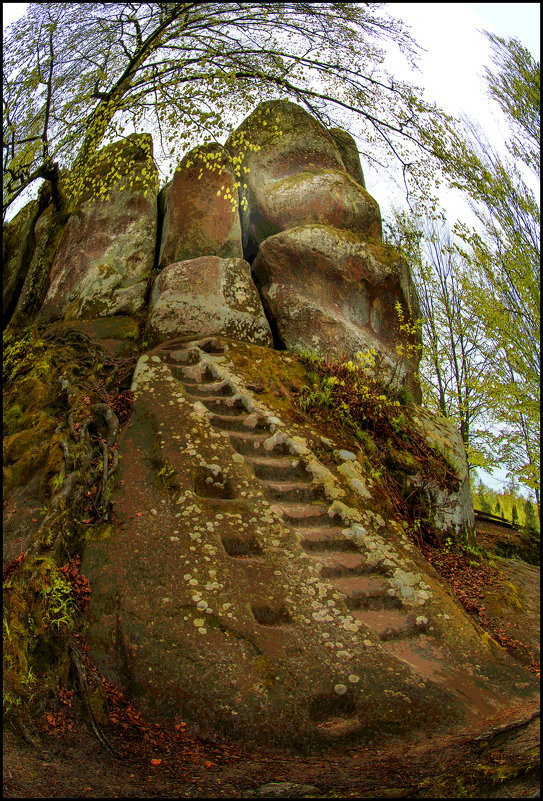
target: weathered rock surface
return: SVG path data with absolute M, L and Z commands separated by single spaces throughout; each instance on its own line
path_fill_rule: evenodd
M 286 101 L 268 101 L 260 105 L 229 138 L 225 146 L 234 157 L 242 158 L 241 171 L 243 182 L 240 192 L 244 253 L 249 260 L 256 255 L 259 245 L 268 237 L 288 228 L 306 224 L 320 223 L 355 231 L 367 238 L 381 238 L 381 221 L 379 208 L 375 200 L 351 177 L 350 170 L 357 174 L 353 149 L 355 145 L 342 138 L 342 147 L 348 155 L 348 167 L 344 164 L 340 150 L 332 134 L 317 120 L 297 105 Z
M 405 340 L 395 306 L 399 302 L 407 318 L 419 317 L 418 300 L 408 266 L 390 246 L 363 241 L 352 233 L 326 226 L 315 225 L 293 228 L 268 238 L 262 244 L 253 265 L 253 270 L 269 314 L 276 322 L 279 335 L 288 350 L 309 350 L 327 358 L 338 358 L 342 353 L 352 359 L 361 350 L 375 349 L 384 362 L 384 377 L 386 381 L 396 371 L 395 384 L 409 384 L 419 361 L 415 356 L 401 363 L 395 348 Z
M 133 378 L 134 412 L 119 444 L 121 472 L 114 505 L 122 524 L 88 545 L 82 569 L 93 587 L 89 617 L 90 655 L 107 677 L 120 684 L 150 720 L 173 721 L 178 713 L 204 730 L 278 743 L 388 739 L 418 730 L 448 732 L 471 721 L 481 721 L 535 690 L 525 671 L 476 628 L 404 535 L 398 523 L 375 514 L 372 482 L 359 461 L 346 461 L 360 472 L 359 478 L 325 467 L 312 452 L 301 428 L 287 424 L 248 392 L 224 356 L 208 340 L 201 349 L 173 344 L 140 358 Z
M 209 255 L 225 258 L 243 258 L 238 204 L 238 192 L 229 154 L 220 146 L 213 144 L 193 149 L 184 159 L 168 185 L 161 191 L 159 201 L 163 214 L 163 219 L 159 258 L 159 266 L 163 268 L 173 263 Z
M 433 413 L 423 407 L 417 406 L 411 412 L 410 421 L 426 441 L 429 446 L 437 449 L 444 454 L 459 482 L 458 490 L 447 492 L 439 489 L 435 481 L 425 484 L 433 513 L 433 522 L 437 530 L 450 535 L 455 540 L 462 539 L 472 545 L 476 544 L 474 537 L 475 527 L 475 518 L 469 478 L 468 466 L 465 448 L 458 429 L 448 420 Z M 414 483 L 421 486 L 421 478 L 415 476 Z
M 357 146 L 353 137 L 345 130 L 338 128 L 330 128 L 329 132 L 340 152 L 346 170 L 351 177 L 361 186 L 365 189 L 365 181 L 359 155 Z
M 398 254 L 381 244 L 381 219 L 378 204 L 364 188 L 364 179 L 354 138 L 340 129 L 328 130 L 301 108 L 287 101 L 271 101 L 260 105 L 229 138 L 225 147 L 242 159 L 242 170 L 248 170 L 240 193 L 244 251 L 249 260 L 256 256 L 252 267 L 268 315 L 277 334 L 276 340 L 290 350 L 311 350 L 324 357 L 355 356 L 358 351 L 375 350 L 382 363 L 382 379 L 397 386 L 407 385 L 420 401 L 420 390 L 414 377 L 420 356 L 412 347 L 408 354 L 395 305 L 399 301 L 405 321 L 411 325 L 419 315 L 418 298 L 407 267 Z M 412 346 L 419 344 L 419 336 L 414 333 Z
M 39 315 L 42 322 L 60 319 L 89 318 L 119 314 L 134 314 L 144 307 L 148 276 L 153 267 L 156 238 L 157 212 L 156 188 L 157 172 L 152 157 L 152 139 L 149 135 L 133 136 L 107 147 L 98 154 L 93 176 L 86 189 L 79 212 L 70 215 L 51 269 L 49 288 Z M 97 179 L 101 179 L 110 196 L 105 199 L 96 198 Z
M 272 346 L 272 337 L 262 306 L 259 294 L 252 280 L 249 264 L 240 258 L 223 259 L 216 256 L 204 256 L 171 264 L 161 271 L 154 284 L 151 297 L 148 329 L 150 339 L 155 342 L 178 337 L 198 337 L 221 333 L 232 338 L 264 345 Z

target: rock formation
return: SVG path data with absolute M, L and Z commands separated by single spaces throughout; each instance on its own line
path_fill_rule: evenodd
M 120 314 L 136 314 L 144 308 L 147 280 L 153 267 L 156 238 L 157 212 L 156 183 L 157 173 L 152 156 L 152 140 L 149 135 L 139 136 L 133 135 L 102 150 L 97 159 L 96 169 L 91 172 L 97 182 L 101 174 L 107 178 L 101 188 L 106 197 L 97 199 L 93 192 L 95 184 L 91 182 L 83 198 L 80 210 L 71 216 L 66 226 L 51 269 L 50 284 L 39 315 L 41 320 L 48 322 L 58 319 L 83 319 Z
M 419 363 L 415 349 L 400 362 L 395 349 L 403 340 L 396 303 L 409 321 L 419 317 L 418 301 L 408 267 L 391 247 L 382 244 L 380 211 L 377 203 L 366 190 L 356 147 L 350 135 L 338 129 L 328 130 L 302 109 L 287 101 L 271 101 L 258 107 L 229 138 L 225 146 L 231 154 L 240 158 L 244 185 L 241 191 L 241 214 L 245 255 L 253 264 L 253 269 L 268 316 L 273 322 L 277 343 L 291 350 L 308 350 L 327 357 L 356 357 L 358 351 L 374 350 L 382 362 L 382 371 L 398 385 L 408 385 L 419 401 L 420 395 L 413 377 Z
M 173 178 L 160 193 L 159 202 L 163 217 L 159 256 L 159 267 L 163 268 L 172 263 L 205 256 L 217 256 L 221 258 L 242 258 L 243 254 L 238 206 L 238 193 L 235 185 L 235 178 L 230 159 L 226 151 L 217 144 L 193 149 L 182 161 Z
M 102 150 L 95 170 L 109 175 L 106 198 L 95 197 L 91 187 L 69 219 L 54 259 L 38 320 L 52 336 L 78 332 L 116 355 L 134 353 L 133 411 L 109 462 L 107 454 L 117 435 L 109 405 L 92 401 L 62 376 L 57 382 L 71 405 L 64 424 L 46 412 L 43 431 L 58 438 L 46 453 L 26 454 L 39 404 L 52 408 L 46 366 L 23 386 L 40 388 L 10 412 L 5 448 L 11 492 L 39 470 L 44 472 L 15 497 L 28 506 L 37 483 L 43 499 L 51 498 L 48 522 L 66 511 L 65 472 L 71 464 L 70 480 L 75 487 L 86 467 L 101 463 L 100 497 L 110 494 L 116 516 L 84 530 L 83 569 L 92 586 L 87 632 L 90 659 L 153 720 L 187 719 L 204 729 L 280 743 L 302 743 L 357 738 L 368 741 L 410 732 L 453 728 L 492 714 L 534 691 L 523 670 L 470 620 L 408 537 L 372 468 L 371 449 L 354 439 L 346 450 L 339 429 L 323 436 L 297 418 L 286 399 L 300 367 L 292 352 L 304 350 L 329 358 L 372 352 L 382 382 L 398 389 L 409 388 L 417 401 L 418 335 L 404 333 L 397 308 L 413 332 L 419 306 L 408 266 L 382 239 L 379 206 L 367 191 L 354 140 L 344 130 L 330 130 L 293 103 L 265 102 L 231 135 L 224 148 L 211 145 L 188 154 L 158 200 L 150 137 L 133 137 Z M 409 492 L 423 487 L 436 530 L 470 540 L 474 522 L 464 448 L 454 426 L 412 403 L 402 408 L 401 424 L 448 458 L 454 481 L 446 487 L 421 475 L 397 456 Z M 35 203 L 9 226 L 4 304 L 9 313 L 21 288 L 35 240 L 48 225 L 48 210 Z M 30 548 L 40 533 L 39 521 L 26 515 L 8 527 L 7 553 Z M 80 443 L 77 460 L 68 455 L 71 439 Z M 96 454 L 88 453 L 90 437 L 96 437 Z M 62 535 L 47 533 L 48 547 Z M 78 497 L 95 497 L 86 486 Z
M 163 340 L 183 336 L 197 339 L 213 334 L 222 333 L 235 339 L 272 346 L 271 333 L 263 311 L 259 295 L 252 280 L 249 264 L 240 258 L 220 258 L 216 256 L 202 256 L 170 264 L 162 270 L 155 281 L 150 301 L 149 334 L 155 340 Z

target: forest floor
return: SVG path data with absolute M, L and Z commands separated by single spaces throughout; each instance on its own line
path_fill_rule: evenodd
M 230 742 L 204 740 L 182 723 L 171 727 L 146 724 L 120 694 L 109 688 L 108 700 L 116 734 L 113 743 L 115 754 L 105 749 L 94 736 L 75 698 L 66 697 L 57 711 L 45 711 L 37 722 L 44 748 L 32 748 L 7 727 L 4 731 L 3 795 L 9 798 L 107 797 L 139 798 L 336 797 L 435 797 L 539 798 L 539 711 L 532 702 L 503 712 L 485 726 L 441 736 L 414 735 L 409 742 L 391 742 L 369 747 L 356 745 L 304 755 L 270 748 L 257 748 Z M 518 560 L 496 558 L 494 564 L 501 577 L 498 582 L 475 590 L 469 568 L 458 573 L 460 584 L 452 590 L 465 592 L 476 600 L 473 615 L 532 672 L 538 672 L 539 630 L 539 568 Z M 488 549 L 495 533 L 478 522 L 479 537 Z

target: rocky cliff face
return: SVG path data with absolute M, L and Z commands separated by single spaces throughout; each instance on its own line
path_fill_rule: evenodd
M 132 137 L 101 152 L 96 168 L 112 174 L 106 199 L 89 193 L 64 227 L 38 317 L 43 336 L 69 343 L 72 334 L 103 347 L 94 375 L 96 397 L 89 397 L 76 367 L 58 377 L 45 341 L 39 343 L 41 372 L 11 379 L 9 424 L 4 442 L 8 483 L 6 561 L 63 543 L 69 551 L 76 539 L 93 592 L 86 622 L 92 660 L 154 719 L 189 718 L 205 728 L 281 742 L 375 737 L 424 727 L 456 725 L 494 710 L 527 687 L 518 671 L 469 620 L 407 537 L 371 462 L 376 445 L 352 438 L 345 444 L 340 431 L 318 432 L 293 414 L 288 387 L 312 381 L 293 354 L 300 350 L 330 359 L 369 353 L 383 383 L 420 399 L 416 376 L 419 343 L 414 328 L 419 306 L 407 263 L 381 240 L 380 207 L 367 191 L 353 139 L 339 128 L 329 131 L 295 104 L 275 100 L 261 105 L 231 136 L 224 147 L 210 146 L 189 153 L 159 196 L 149 137 Z M 469 541 L 474 526 L 464 448 L 454 427 L 412 403 L 395 422 L 447 460 L 453 483 L 430 482 L 405 454 L 390 452 L 390 468 L 409 495 L 422 487 L 435 529 Z M 9 314 L 24 283 L 36 244 L 51 216 L 43 198 L 8 225 L 4 303 Z M 111 405 L 97 401 L 104 362 L 131 354 L 139 359 L 130 382 L 135 407 L 119 438 Z M 78 513 L 78 536 L 69 533 L 70 497 L 90 506 L 89 519 Z M 21 509 L 38 501 L 48 506 L 47 528 Z M 97 503 L 107 501 L 116 512 L 89 525 Z M 53 385 L 62 387 L 65 423 L 52 399 Z M 96 492 L 82 480 L 101 471 Z M 11 344 L 10 359 L 20 359 L 24 344 Z M 48 448 L 38 444 L 42 434 L 52 438 Z

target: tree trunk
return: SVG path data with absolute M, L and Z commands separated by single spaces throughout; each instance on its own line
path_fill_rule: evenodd
M 69 212 L 63 208 L 59 210 L 54 209 L 47 230 L 40 240 L 35 250 L 14 312 L 8 327 L 9 331 L 20 331 L 33 321 L 41 305 L 48 287 L 50 270 L 69 216 Z

